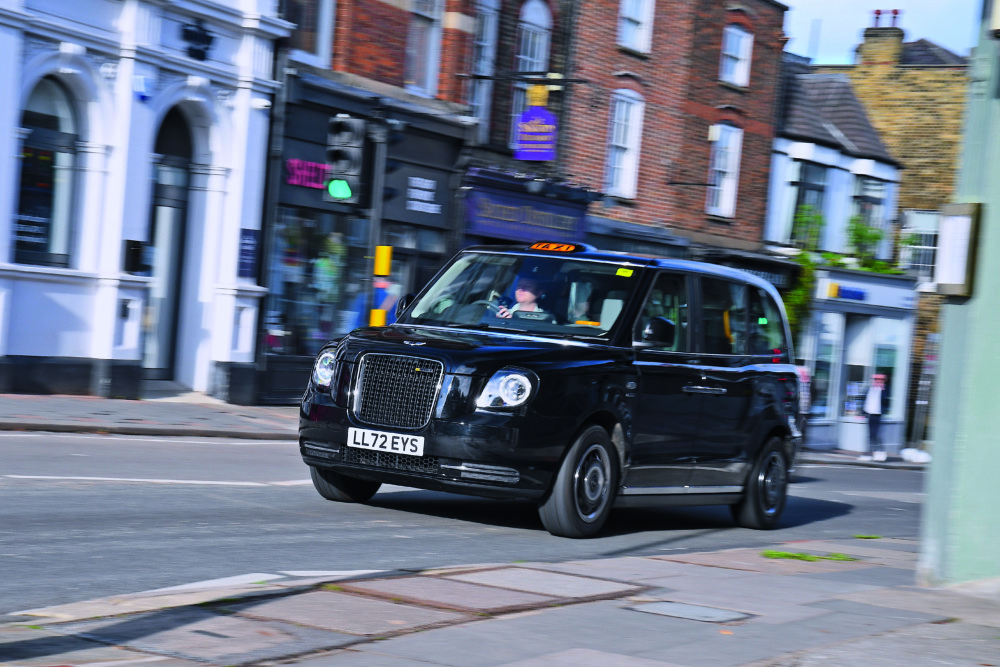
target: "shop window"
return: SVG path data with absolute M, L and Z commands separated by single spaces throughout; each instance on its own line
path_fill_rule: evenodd
M 813 417 L 822 418 L 831 418 L 832 403 L 835 399 L 831 394 L 831 388 L 835 386 L 837 370 L 836 361 L 839 357 L 845 315 L 837 313 L 820 313 L 815 321 L 816 342 L 815 355 L 811 376 L 810 392 L 812 401 L 810 412 Z
M 746 87 L 749 83 L 753 42 L 753 35 L 742 27 L 731 24 L 724 28 L 723 35 L 723 43 L 720 66 L 719 80 L 741 87 Z
M 902 320 L 893 318 L 875 317 L 873 321 L 874 329 L 874 364 L 871 375 L 882 374 L 886 377 L 885 391 L 889 398 L 889 404 L 883 418 L 901 418 L 900 412 L 906 389 L 895 379 L 900 376 L 900 364 L 909 362 L 904 347 L 906 340 L 906 328 Z
M 406 87 L 411 92 L 429 97 L 436 95 L 441 39 L 442 0 L 412 0 L 409 31 L 407 43 L 404 77 Z
M 37 85 L 30 96 L 21 118 L 21 126 L 30 131 L 23 143 L 17 213 L 14 229 L 14 259 L 15 263 L 63 267 L 70 265 L 74 218 L 74 211 L 77 129 L 75 112 L 69 94 L 55 79 L 45 78 Z
M 515 72 L 546 72 L 548 68 L 550 35 L 552 24 L 551 14 L 547 4 L 541 0 L 529 0 L 522 5 L 517 31 L 515 66 Z M 517 140 L 517 128 L 520 117 L 527 107 L 527 91 L 528 83 L 519 81 L 513 84 L 512 93 L 512 109 L 509 141 L 511 148 L 515 148 Z
M 824 199 L 827 174 L 827 167 L 807 162 L 794 161 L 791 185 L 793 192 L 794 207 L 790 212 L 785 224 L 784 233 L 781 242 L 791 244 L 801 248 L 819 249 L 820 240 L 819 236 L 820 229 L 810 224 L 812 220 L 808 216 L 823 214 Z
M 364 323 L 367 295 L 363 288 L 367 283 L 369 269 L 364 240 L 359 244 L 349 228 L 349 220 L 331 214 L 280 207 L 271 238 L 267 282 L 268 292 L 265 316 L 265 351 L 270 354 L 293 355 L 314 355 L 326 341 L 333 337 L 347 332 Z
M 495 63 L 497 44 L 497 32 L 500 0 L 480 0 L 477 6 L 477 21 L 473 44 L 473 54 L 472 75 L 492 78 L 495 74 Z M 488 143 L 492 105 L 493 81 L 489 78 L 474 78 L 471 83 L 470 104 L 470 115 L 478 119 L 477 139 L 480 144 Z
M 646 53 L 650 52 L 653 18 L 655 4 L 654 0 L 621 0 L 619 12 L 618 39 L 618 44 L 622 46 L 639 52 Z
M 612 114 L 607 156 L 605 186 L 607 194 L 630 199 L 635 198 L 644 112 L 644 101 L 637 93 L 627 90 L 619 90 L 614 93 L 612 100 Z
M 743 130 L 727 124 L 712 125 L 710 132 L 711 147 L 709 181 L 706 206 L 707 214 L 732 218 L 735 214 L 743 134 Z
M 746 326 L 747 309 L 746 296 L 746 289 L 744 285 L 722 280 L 702 278 L 702 311 L 703 351 L 708 354 L 746 354 L 747 331 Z
M 325 69 L 329 67 L 332 48 L 332 37 L 334 33 L 335 15 L 334 10 L 335 0 L 286 0 L 285 19 L 296 25 L 289 39 L 289 45 L 294 59 Z

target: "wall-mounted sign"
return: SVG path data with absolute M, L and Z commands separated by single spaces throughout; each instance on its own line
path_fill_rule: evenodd
M 407 178 L 406 210 L 439 215 L 442 211 L 442 205 L 436 202 L 438 184 L 436 180 L 413 176 Z
M 865 290 L 854 287 L 846 286 L 836 282 L 830 282 L 828 286 L 827 295 L 830 298 L 836 298 L 863 301 L 867 301 L 867 294 Z
M 242 228 L 241 233 L 239 250 L 238 273 L 238 277 L 243 278 L 255 278 L 256 274 L 259 238 L 259 230 Z
M 944 295 L 968 297 L 972 295 L 980 224 L 981 204 L 950 204 L 942 207 L 939 225 L 938 242 L 934 273 L 934 281 L 937 285 L 937 292 Z
M 474 189 L 468 192 L 466 199 L 467 232 L 474 235 L 522 241 L 535 241 L 541 239 L 557 242 L 574 242 L 582 239 L 585 206 L 563 202 L 535 201 L 488 189 Z
M 300 186 L 320 189 L 324 189 L 327 176 L 329 169 L 328 165 L 322 163 L 310 162 L 298 159 L 288 159 L 286 162 L 286 183 L 290 185 Z
M 514 156 L 515 160 L 534 161 L 552 161 L 556 159 L 557 134 L 558 126 L 556 116 L 547 110 L 544 105 L 546 97 L 539 89 L 545 90 L 545 86 L 532 86 L 529 92 L 529 106 L 521 115 L 517 123 L 516 142 Z

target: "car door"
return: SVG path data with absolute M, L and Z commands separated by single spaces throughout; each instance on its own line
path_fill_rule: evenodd
M 702 395 L 688 390 L 697 384 L 698 376 L 691 365 L 692 354 L 689 307 L 690 277 L 682 273 L 661 272 L 655 279 L 637 319 L 634 330 L 635 364 L 639 377 L 639 386 L 634 434 L 631 452 L 631 467 L 625 482 L 625 494 L 660 493 L 683 493 L 693 460 Z M 650 321 L 660 318 L 655 327 L 673 327 L 673 341 L 650 340 Z
M 732 280 L 703 276 L 700 280 L 701 311 L 700 319 L 702 335 L 699 341 L 699 389 L 702 393 L 701 417 L 692 472 L 689 482 L 692 493 L 734 490 L 743 483 L 749 462 L 750 440 L 753 418 L 754 375 L 747 350 L 748 314 L 748 290 L 745 284 Z

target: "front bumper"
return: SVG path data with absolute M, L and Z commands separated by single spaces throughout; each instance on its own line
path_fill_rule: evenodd
M 348 409 L 335 405 L 328 395 L 313 390 L 305 396 L 300 409 L 299 445 L 301 454 L 306 465 L 334 470 L 351 477 L 424 489 L 498 498 L 519 498 L 537 501 L 544 496 L 558 467 L 572 431 L 565 432 L 571 426 L 543 420 L 548 426 L 539 430 L 537 419 L 531 420 L 533 429 L 522 428 L 526 420 L 524 416 L 488 411 L 479 411 L 452 419 L 433 419 L 423 428 L 416 430 L 386 428 L 358 421 Z M 350 427 L 424 436 L 424 454 L 420 457 L 367 450 L 348 446 L 348 431 Z

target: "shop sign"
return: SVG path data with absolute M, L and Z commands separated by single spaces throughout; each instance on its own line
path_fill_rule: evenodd
M 867 301 L 867 292 L 859 288 L 846 286 L 835 282 L 830 282 L 828 288 L 827 294 L 829 298 L 836 298 L 860 301 Z
M 547 90 L 545 86 L 532 86 L 527 92 L 529 106 L 518 119 L 514 154 L 514 159 L 528 161 L 552 161 L 556 159 L 557 132 L 558 126 L 556 116 L 546 109 Z
M 293 158 L 286 161 L 286 183 L 289 185 L 302 186 L 324 190 L 327 173 L 329 168 L 327 164 L 311 162 Z
M 437 182 L 433 179 L 411 176 L 407 180 L 407 189 L 406 210 L 439 215 L 442 211 L 441 203 L 436 203 Z
M 467 193 L 467 232 L 474 235 L 520 240 L 576 241 L 582 239 L 582 224 L 586 207 L 565 203 L 532 201 L 488 189 L 474 189 Z

